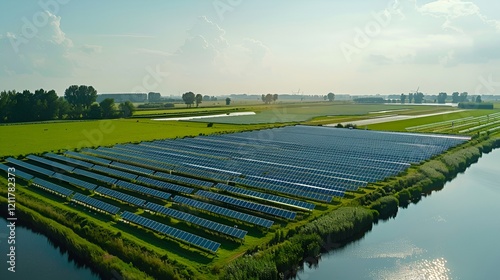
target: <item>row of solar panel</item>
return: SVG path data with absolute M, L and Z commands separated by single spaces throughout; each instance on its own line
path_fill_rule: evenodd
M 293 199 L 283 197 L 260 192 L 254 191 L 232 186 L 226 184 L 218 183 L 215 188 L 226 191 L 232 193 L 260 199 L 265 200 L 271 202 L 283 204 L 290 206 L 301 208 L 301 209 L 312 210 L 315 208 L 315 205 L 311 203 L 300 201 Z
M 35 186 L 46 189 L 50 191 L 54 192 L 64 197 L 68 197 L 74 193 L 75 192 L 71 190 L 52 183 L 39 178 L 34 178 L 32 182 Z
M 162 172 L 157 172 L 153 175 L 157 177 L 175 182 L 180 182 L 196 186 L 206 187 L 210 187 L 214 184 L 213 183 L 201 180 L 185 177 L 171 174 Z
M 173 209 L 162 206 L 154 203 L 149 202 L 144 206 L 149 210 L 169 216 L 179 220 L 185 221 L 211 230 L 231 236 L 236 238 L 243 239 L 248 232 L 240 229 L 239 229 L 198 217 L 194 215 Z
M 166 235 L 183 241 L 189 244 L 191 244 L 215 253 L 218 249 L 220 247 L 220 243 L 215 242 L 211 240 L 177 229 L 144 217 L 126 211 L 121 214 L 123 219 L 130 222 L 156 231 Z
M 116 182 L 116 185 L 122 188 L 130 190 L 144 194 L 159 198 L 166 199 L 170 198 L 171 194 L 157 190 L 149 188 L 143 186 L 128 182 L 120 180 Z
M 267 228 L 270 228 L 274 222 L 270 220 L 254 216 L 249 214 L 243 213 L 222 207 L 199 201 L 177 195 L 178 196 L 173 197 L 173 201 L 180 204 L 184 204 L 194 208 L 202 210 L 224 216 L 228 217 L 248 223 L 253 224 Z
M 190 194 L 195 190 L 192 188 L 185 187 L 170 183 L 154 179 L 141 176 L 139 176 L 136 180 L 136 181 L 147 185 L 151 185 L 160 188 L 177 192 Z
M 115 199 L 129 203 L 133 205 L 139 206 L 143 206 L 144 205 L 146 201 L 137 197 L 122 193 L 118 191 L 113 190 L 103 187 L 98 187 L 95 191 L 97 194 L 110 197 Z
M 256 203 L 227 196 L 201 190 L 199 190 L 195 195 L 203 197 L 213 200 L 244 208 L 279 217 L 292 220 L 295 219 L 296 212 L 291 211 L 269 206 Z
M 11 167 L 0 163 L 0 170 L 2 170 L 6 172 L 8 174 L 12 174 L 16 177 L 22 178 L 23 179 L 27 181 L 29 181 L 34 178 L 34 176 L 25 172 L 18 170 L 14 168 L 14 169 L 13 173 Z
M 76 202 L 83 204 L 88 207 L 92 207 L 104 211 L 113 215 L 117 214 L 120 210 L 120 208 L 116 206 L 110 204 L 99 200 L 79 193 L 75 193 L 71 199 Z
M 306 198 L 318 201 L 325 202 L 331 202 L 333 198 L 331 195 L 327 195 L 310 192 L 300 190 L 293 188 L 289 188 L 272 184 L 266 180 L 262 180 L 258 178 L 254 178 L 250 179 L 246 178 L 235 178 L 233 181 L 240 184 L 252 187 L 271 191 L 285 194 L 293 196 Z

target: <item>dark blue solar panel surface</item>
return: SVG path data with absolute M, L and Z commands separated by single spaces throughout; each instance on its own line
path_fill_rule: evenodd
M 67 165 L 56 162 L 40 157 L 34 155 L 30 155 L 26 157 L 28 158 L 28 159 L 39 162 L 57 169 L 63 170 L 69 172 L 70 172 L 75 168 Z
M 264 227 L 269 228 L 275 223 L 271 220 L 266 219 L 243 213 L 222 207 L 199 201 L 180 196 L 176 196 L 172 199 L 178 203 L 187 205 L 191 207 L 203 210 L 221 215 L 252 224 L 258 225 Z
M 19 177 L 27 181 L 28 181 L 34 178 L 34 176 L 32 175 L 19 170 L 15 170 L 14 172 L 9 172 L 9 168 L 11 167 L 0 163 L 0 170 L 3 170 L 7 173 L 5 174 L 7 178 L 7 174 L 9 173 L 13 174 L 17 177 Z
M 180 176 L 162 172 L 155 172 L 154 176 L 169 180 L 171 181 L 178 182 L 186 183 L 192 185 L 204 187 L 210 187 L 214 184 L 211 182 L 205 181 L 191 178 L 187 177 Z
M 74 193 L 72 190 L 65 188 L 50 182 L 44 180 L 39 178 L 34 178 L 32 182 L 34 184 L 39 186 L 50 190 L 59 194 L 63 196 L 69 196 Z
M 73 172 L 73 173 L 84 176 L 90 178 L 109 184 L 114 184 L 117 180 L 117 179 L 107 176 L 84 170 L 80 169 L 75 169 Z
M 155 212 L 170 216 L 179 220 L 182 220 L 211 230 L 231 236 L 236 238 L 243 239 L 248 232 L 240 229 L 239 229 L 198 217 L 194 215 L 173 209 L 164 207 L 164 206 L 149 202 L 145 206 L 146 208 Z
M 66 154 L 65 155 L 76 158 L 86 160 L 84 161 L 88 161 L 101 164 L 107 166 L 112 161 L 101 158 L 93 156 L 88 155 L 86 154 L 69 151 L 68 151 L 64 153 Z
M 177 192 L 191 194 L 194 190 L 195 189 L 181 186 L 174 184 L 145 177 L 140 176 L 135 180 L 138 182 L 164 189 L 171 190 Z
M 103 187 L 98 187 L 95 191 L 96 193 L 115 198 L 116 199 L 135 205 L 139 206 L 143 206 L 146 201 L 137 197 L 126 194 L 113 190 Z
M 91 197 L 78 193 L 76 193 L 72 198 L 72 200 L 79 202 L 86 205 L 91 206 L 114 215 L 117 214 L 120 210 L 120 208 L 116 206 L 110 204 Z
M 239 194 L 250 197 L 257 198 L 268 201 L 283 204 L 300 208 L 308 210 L 313 210 L 315 206 L 314 204 L 278 196 L 259 192 L 254 191 L 241 188 L 232 186 L 226 184 L 218 183 L 215 188 L 226 191 L 232 193 Z
M 98 185 L 94 184 L 75 178 L 72 177 L 64 174 L 59 173 L 55 173 L 53 177 L 62 181 L 72 184 L 76 186 L 82 187 L 89 190 L 94 190 L 97 186 Z
M 119 180 L 116 184 L 117 186 L 130 190 L 144 194 L 164 199 L 168 199 L 171 195 L 171 194 L 153 189 L 142 186 L 132 183 L 124 181 Z
M 43 155 L 46 157 L 54 159 L 68 163 L 73 165 L 88 168 L 90 168 L 95 164 L 84 161 L 83 161 L 76 159 L 63 156 L 51 153 L 47 153 Z
M 191 244 L 210 251 L 215 253 L 218 249 L 220 247 L 220 243 L 215 242 L 211 240 L 195 235 L 182 230 L 177 229 L 144 217 L 126 211 L 121 215 L 124 220 L 134 223 L 161 233 L 166 235 L 183 241 L 189 244 Z
M 201 190 L 196 193 L 196 195 L 204 197 L 213 200 L 233 205 L 239 207 L 244 208 L 255 211 L 268 214 L 274 216 L 292 220 L 295 219 L 296 212 L 291 211 L 269 206 L 256 203 L 240 199 L 238 199 L 228 196 Z
M 27 163 L 23 161 L 12 158 L 9 158 L 5 160 L 8 162 L 14 164 L 21 167 L 47 176 L 50 177 L 55 173 L 53 170 L 51 170 L 43 168 Z
M 124 171 L 118 170 L 111 168 L 98 165 L 95 165 L 91 170 L 98 171 L 117 177 L 126 178 L 124 179 L 134 180 L 139 175 L 132 174 Z

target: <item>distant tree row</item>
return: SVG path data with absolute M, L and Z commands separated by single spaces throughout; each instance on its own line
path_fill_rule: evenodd
M 119 104 L 119 111 L 115 107 L 114 99 L 105 99 L 100 103 L 96 103 L 97 91 L 91 86 L 79 85 L 71 85 L 65 92 L 64 97 L 59 97 L 54 90 L 46 91 L 42 89 L 37 90 L 33 93 L 28 90 L 21 92 L 13 91 L 4 91 L 0 92 L 0 122 L 22 122 L 73 119 L 98 119 L 105 118 L 126 117 L 131 116 L 135 108 L 133 104 L 129 101 Z
M 268 93 L 270 94 L 262 94 L 261 96 L 261 100 L 266 104 L 268 104 L 272 102 L 276 102 L 278 99 L 278 94 L 272 94 Z
M 423 103 L 424 98 L 424 94 L 421 92 L 418 92 L 414 93 L 409 93 L 408 96 L 402 93 L 400 97 L 401 103 L 402 104 L 404 104 L 405 103 L 407 98 L 408 98 L 408 103 L 412 103 L 419 104 Z

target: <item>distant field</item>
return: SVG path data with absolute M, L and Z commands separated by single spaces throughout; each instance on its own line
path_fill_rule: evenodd
M 500 111 L 500 110 L 468 110 L 459 112 L 419 118 L 404 120 L 375 124 L 366 126 L 369 129 L 375 130 L 398 131 L 407 131 L 406 128 L 411 127 L 427 124 L 460 119 L 462 118 L 483 116 L 495 113 Z
M 208 134 L 229 131 L 233 132 L 248 129 L 255 129 L 263 127 L 263 125 L 252 125 L 242 126 L 217 124 L 209 128 L 206 124 L 190 122 L 163 122 L 146 120 L 124 119 L 111 120 L 76 122 L 63 122 L 51 123 L 4 125 L 0 126 L 0 156 L 25 154 L 76 148 L 104 146 L 120 143 L 189 136 L 196 136 L 200 134 Z
M 192 121 L 201 122 L 208 122 L 232 124 L 246 124 L 271 123 L 300 122 L 310 120 L 316 117 L 325 116 L 349 116 L 364 115 L 371 112 L 395 110 L 405 109 L 418 110 L 437 110 L 429 106 L 421 106 L 403 105 L 357 104 L 347 104 L 322 102 L 320 103 L 309 103 L 282 105 L 278 104 L 268 107 L 252 116 L 242 116 L 223 118 L 208 118 Z M 439 110 L 444 110 L 441 106 Z M 450 107 L 445 107 L 447 111 Z

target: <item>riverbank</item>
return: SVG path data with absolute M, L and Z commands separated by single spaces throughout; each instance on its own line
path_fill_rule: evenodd
M 263 250 L 259 252 L 251 252 L 226 267 L 222 275 L 222 279 L 249 279 L 278 279 L 293 276 L 300 264 L 307 259 L 316 258 L 321 252 L 325 252 L 335 246 L 343 245 L 371 229 L 372 225 L 380 219 L 385 219 L 396 215 L 398 209 L 418 200 L 435 190 L 441 189 L 447 181 L 451 180 L 458 174 L 477 161 L 483 153 L 487 153 L 500 146 L 500 139 L 490 139 L 486 136 L 481 138 L 477 138 L 452 149 L 421 164 L 413 166 L 397 177 L 389 178 L 382 182 L 367 186 L 365 194 L 345 204 L 346 207 L 342 207 L 325 215 L 298 229 L 293 229 L 287 232 L 276 232 L 276 239 L 283 242 L 275 245 L 271 243 Z
M 410 201 L 416 201 L 424 194 L 440 187 L 479 158 L 483 152 L 487 152 L 500 145 L 500 141 L 483 137 L 472 140 L 441 155 L 435 157 L 420 165 L 413 166 L 403 173 L 349 194 L 349 198 L 336 202 L 340 204 L 338 210 L 326 211 L 323 216 L 310 219 L 305 223 L 278 228 L 269 234 L 270 238 L 254 248 L 247 250 L 246 255 L 228 265 L 220 266 L 214 265 L 196 269 L 186 266 L 174 258 L 149 247 L 146 242 L 114 226 L 117 222 L 117 217 L 96 219 L 64 203 L 64 199 L 55 202 L 40 195 L 32 190 L 23 188 L 18 189 L 18 203 L 26 207 L 24 221 L 35 221 L 32 226 L 40 230 L 55 242 L 59 242 L 75 256 L 79 256 L 100 273 L 107 276 L 114 270 L 125 279 L 144 279 L 144 273 L 154 278 L 167 279 L 182 279 L 212 278 L 220 275 L 222 279 L 234 279 L 237 274 L 239 279 L 277 279 L 281 276 L 291 276 L 300 262 L 305 259 L 317 257 L 320 253 L 349 241 L 370 229 L 377 220 L 395 215 L 399 207 Z M 92 244 L 98 244 L 100 251 L 93 250 Z M 206 258 L 197 263 L 211 263 Z M 183 250 L 184 254 L 189 254 L 190 250 Z M 173 246 L 167 246 L 170 251 Z M 196 261 L 201 260 L 198 255 Z

